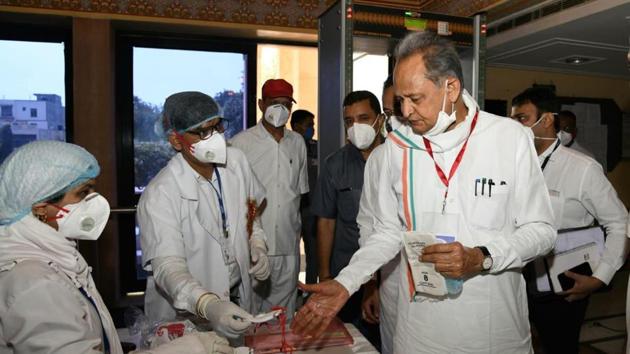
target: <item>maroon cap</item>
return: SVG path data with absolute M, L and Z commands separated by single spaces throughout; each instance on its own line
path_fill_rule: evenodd
M 264 84 L 262 88 L 262 95 L 263 99 L 267 98 L 286 97 L 290 98 L 294 102 L 296 102 L 293 97 L 293 89 L 292 85 L 283 79 L 268 79 Z

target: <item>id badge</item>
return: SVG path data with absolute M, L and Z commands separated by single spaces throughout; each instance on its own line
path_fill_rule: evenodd
M 437 212 L 424 212 L 419 224 L 420 226 L 418 230 L 424 232 L 428 232 L 436 235 L 440 235 L 445 237 L 444 239 L 445 243 L 456 241 L 459 233 L 459 214 L 448 213 L 444 214 Z

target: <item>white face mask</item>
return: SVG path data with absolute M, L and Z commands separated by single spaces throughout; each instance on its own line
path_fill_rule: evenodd
M 569 133 L 563 130 L 560 130 L 557 135 L 560 140 L 562 145 L 565 146 L 569 145 L 572 141 L 573 140 L 573 136 Z
M 446 102 L 447 90 L 447 85 L 448 83 L 445 79 L 445 91 L 443 101 L 443 105 L 441 110 L 438 115 L 435 125 L 428 131 L 421 135 L 425 136 L 434 136 L 443 133 L 452 123 L 456 121 L 456 112 L 454 109 L 454 103 L 452 103 L 452 113 L 449 115 L 444 111 Z
M 264 117 L 267 122 L 271 124 L 275 127 L 280 127 L 284 126 L 287 122 L 289 117 L 289 110 L 284 105 L 280 104 L 273 104 L 275 105 L 268 106 L 265 112 Z
M 347 130 L 348 138 L 352 144 L 360 150 L 364 150 L 370 146 L 374 140 L 376 136 L 376 132 L 373 127 L 378 120 L 378 117 L 372 125 L 365 124 L 361 123 L 355 123 Z
M 81 240 L 97 240 L 105 227 L 109 217 L 110 211 L 110 206 L 106 199 L 98 193 L 91 193 L 78 203 L 63 206 L 57 214 L 56 219 L 58 227 L 58 231 L 67 238 Z
M 216 132 L 206 139 L 203 139 L 194 144 L 192 144 L 190 150 L 193 156 L 199 161 L 205 163 L 216 163 L 223 164 L 226 162 L 227 146 L 223 133 Z

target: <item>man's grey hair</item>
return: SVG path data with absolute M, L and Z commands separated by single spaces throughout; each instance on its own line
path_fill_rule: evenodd
M 449 76 L 458 78 L 463 90 L 464 84 L 461 62 L 453 43 L 451 41 L 432 32 L 426 31 L 409 33 L 397 46 L 394 53 L 397 64 L 398 63 L 416 54 L 422 55 L 427 72 L 426 77 L 436 85 L 440 85 L 442 80 Z

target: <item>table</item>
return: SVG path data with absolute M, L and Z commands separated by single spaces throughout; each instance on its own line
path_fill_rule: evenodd
M 354 342 L 353 346 L 343 346 L 326 348 L 318 350 L 297 351 L 293 354 L 380 354 L 359 331 L 356 327 L 349 323 L 344 323 L 345 327 L 353 338 Z M 121 341 L 132 342 L 136 342 L 138 338 L 131 338 L 127 328 L 119 328 L 117 331 Z M 235 354 L 250 354 L 250 349 L 246 347 L 240 347 L 235 350 Z

